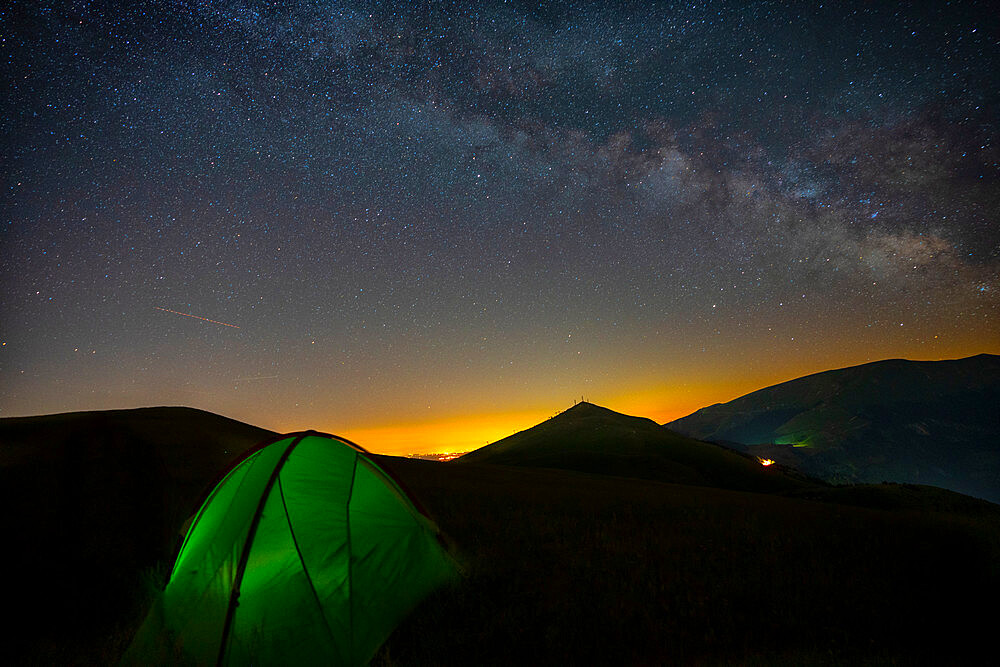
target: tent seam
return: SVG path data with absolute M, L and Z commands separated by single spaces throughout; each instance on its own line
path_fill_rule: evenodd
M 290 534 L 304 574 L 305 574 L 309 587 L 317 604 L 318 610 L 330 637 L 333 637 L 333 632 L 330 626 L 324 609 L 300 548 L 297 539 L 290 517 L 288 508 L 283 491 L 283 485 L 279 476 L 277 483 L 279 493 Z M 350 558 L 350 552 L 347 557 Z
M 350 613 L 348 614 L 349 632 L 349 660 L 353 663 L 355 656 L 354 630 L 355 602 L 353 592 L 353 553 L 351 522 L 351 506 L 358 464 L 358 460 L 361 455 L 356 451 L 355 454 L 345 508 L 346 530 L 348 553 L 347 566 L 348 597 Z

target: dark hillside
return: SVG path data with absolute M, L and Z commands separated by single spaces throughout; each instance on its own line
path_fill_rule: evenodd
M 723 443 L 797 467 L 800 471 L 835 483 L 894 482 L 933 485 L 998 502 L 1000 493 L 1000 356 L 984 354 L 960 360 L 928 362 L 888 360 L 814 374 L 762 389 L 724 404 L 709 406 L 665 426 L 691 437 Z
M 258 428 L 203 411 L 169 407 L 0 419 L 0 500 L 7 511 L 3 554 L 4 572 L 17 573 L 4 589 L 4 601 L 17 612 L 8 629 L 15 640 L 26 638 L 43 643 L 47 634 L 59 635 L 57 642 L 107 631 L 107 625 L 119 617 L 122 609 L 135 603 L 139 573 L 170 558 L 182 523 L 193 513 L 207 488 L 242 452 L 273 434 Z M 53 663 L 64 659 L 52 655 Z
M 722 447 L 685 437 L 660 426 L 649 419 L 624 415 L 599 406 L 584 402 L 540 424 L 469 453 L 458 459 L 458 463 L 484 463 L 542 468 L 559 468 L 626 477 L 634 477 L 683 484 L 766 492 L 779 492 L 811 486 L 812 482 L 774 467 L 764 469 L 754 457 L 742 455 Z

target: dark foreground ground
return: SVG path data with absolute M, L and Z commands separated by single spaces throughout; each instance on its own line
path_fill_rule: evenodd
M 1000 590 L 1000 507 L 934 489 L 894 486 L 807 489 L 796 498 L 563 471 L 376 457 L 401 479 L 445 531 L 466 572 L 460 584 L 428 599 L 392 636 L 375 660 L 375 665 L 672 664 L 992 664 L 995 653 L 995 606 Z M 231 458 L 260 438 L 257 431 L 235 434 L 231 424 L 200 425 L 200 444 L 179 451 L 175 443 L 192 440 L 179 430 L 178 412 L 128 414 L 129 431 L 110 421 L 99 431 L 66 418 L 63 436 L 46 421 L 47 440 L 40 439 L 31 422 L 0 423 L 0 490 L 6 515 L 3 560 L 5 604 L 15 617 L 6 624 L 6 664 L 114 664 L 129 642 L 170 563 L 181 523 L 195 510 L 199 496 Z M 151 422 L 162 443 L 148 436 Z
M 422 501 L 454 542 L 469 574 L 462 585 L 428 601 L 387 643 L 375 664 L 970 664 L 995 654 L 991 615 L 979 610 L 992 608 L 1000 588 L 1000 517 L 992 506 L 973 502 L 959 513 L 905 510 L 884 511 L 832 503 L 556 471 L 440 464 L 394 459 L 386 462 Z M 889 486 L 864 495 L 845 489 L 846 501 L 904 505 L 926 504 L 921 489 Z

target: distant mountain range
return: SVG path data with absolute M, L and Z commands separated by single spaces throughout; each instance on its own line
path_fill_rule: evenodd
M 670 430 L 697 439 L 715 442 L 739 451 L 774 460 L 833 483 L 900 482 L 938 486 L 1000 503 L 1000 356 L 983 354 L 972 357 L 947 361 L 887 360 L 813 374 L 753 392 L 727 403 L 706 407 L 688 416 L 665 424 Z
M 778 468 L 767 469 L 754 457 L 675 433 L 646 418 L 629 416 L 586 402 L 581 403 L 535 426 L 469 453 L 456 460 L 460 463 L 483 463 L 525 467 L 562 469 L 626 477 L 633 477 L 696 486 L 706 486 L 749 491 L 774 492 L 790 491 L 813 485 L 810 481 Z

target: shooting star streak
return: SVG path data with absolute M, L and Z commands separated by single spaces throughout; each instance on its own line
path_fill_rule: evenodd
M 232 381 L 237 382 L 246 382 L 259 380 L 272 379 L 276 379 L 280 376 L 276 375 L 270 376 L 260 376 L 252 377 L 236 378 Z
M 191 314 L 160 307 L 153 307 L 156 309 L 162 311 L 196 319 L 220 325 L 238 329 L 242 327 L 236 325 L 214 320 L 207 318 Z

